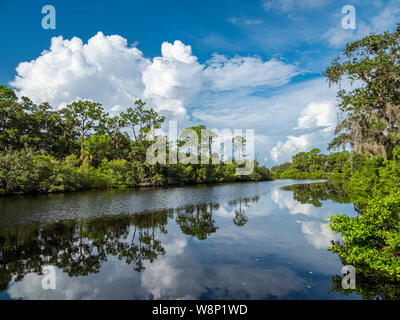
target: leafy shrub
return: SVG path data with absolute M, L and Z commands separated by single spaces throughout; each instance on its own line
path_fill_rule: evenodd
M 372 272 L 378 272 L 392 278 L 400 278 L 400 192 L 397 191 L 383 198 L 375 198 L 370 201 L 362 215 L 351 218 L 345 215 L 341 215 L 331 216 L 329 226 L 334 233 L 342 235 L 343 241 L 334 243 L 330 248 L 330 250 L 337 253 L 346 263 L 362 269 L 365 274 L 368 274 L 368 269 Z
M 0 194 L 23 193 L 27 193 L 34 192 L 36 188 L 36 180 L 32 168 L 33 157 L 30 154 L 23 151 L 16 151 L 5 154 L 0 154 Z
M 110 160 L 112 161 L 103 160 L 101 167 L 97 170 L 106 176 L 107 181 L 107 186 L 110 187 L 124 188 L 136 186 L 137 182 L 137 178 L 135 169 L 133 165 L 126 160 L 122 159 L 117 160 Z

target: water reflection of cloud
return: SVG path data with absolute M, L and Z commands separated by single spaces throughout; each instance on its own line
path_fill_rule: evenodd
M 301 225 L 301 230 L 304 235 L 306 240 L 317 249 L 327 249 L 331 244 L 331 240 L 337 240 L 339 237 L 334 236 L 332 232 L 328 227 L 328 223 L 321 223 L 313 221 L 298 221 Z
M 16 299 L 40 300 L 51 299 L 57 299 L 70 300 L 85 299 L 89 300 L 97 298 L 99 293 L 98 288 L 93 288 L 92 284 L 86 280 L 82 281 L 78 278 L 70 278 L 60 270 L 56 268 L 56 275 L 57 273 L 56 282 L 57 288 L 54 290 L 42 290 L 42 283 L 43 275 L 39 275 L 34 273 L 27 274 L 22 281 L 16 282 L 14 281 L 10 283 L 9 288 L 7 292 L 11 299 Z
M 290 192 L 284 191 L 279 188 L 275 188 L 272 192 L 271 197 L 272 199 L 278 206 L 281 209 L 287 208 L 290 214 L 301 214 L 309 216 L 318 216 L 318 212 L 313 205 L 309 204 L 303 204 L 293 199 L 293 194 Z
M 236 299 L 262 299 L 271 296 L 281 298 L 294 291 L 298 291 L 304 288 L 304 281 L 297 276 L 293 271 L 286 269 L 243 268 L 238 266 L 224 265 L 216 269 L 214 274 L 210 278 L 206 279 L 205 284 L 212 292 L 212 297 L 216 299 L 225 299 L 233 297 Z M 225 287 L 221 287 L 220 280 L 223 279 Z
M 187 245 L 187 239 L 181 236 L 172 240 L 173 241 L 164 246 L 167 252 L 166 256 L 160 257 L 152 263 L 145 261 L 145 269 L 141 274 L 141 283 L 143 288 L 152 295 L 154 299 L 159 299 L 166 295 L 169 290 L 173 292 L 179 280 L 181 270 L 173 265 L 177 256 L 181 255 Z
M 297 222 L 301 224 L 301 231 L 308 242 L 317 249 L 327 249 L 330 245 L 332 240 L 338 240 L 339 238 L 333 235 L 332 231 L 328 227 L 328 217 L 335 213 L 335 206 L 329 201 L 324 201 L 324 208 L 316 207 L 311 204 L 303 204 L 297 201 L 293 197 L 293 193 L 276 188 L 272 191 L 271 198 L 281 209 L 287 208 L 289 213 L 296 216 L 297 214 L 307 216 L 307 219 L 313 219 L 316 221 L 310 221 L 298 220 Z
M 214 211 L 215 214 L 221 217 L 224 217 L 231 218 L 235 216 L 235 209 L 228 205 L 221 205 L 218 209 Z
M 180 268 L 170 259 L 161 260 L 154 268 L 149 268 L 147 274 L 143 273 L 141 284 L 128 279 L 139 275 L 125 270 L 125 275 L 118 272 L 118 278 L 113 274 L 114 282 L 117 286 L 111 286 L 102 280 L 113 272 L 111 267 L 102 272 L 103 279 L 96 278 L 70 278 L 65 274 L 57 275 L 57 289 L 53 291 L 41 289 L 41 276 L 34 274 L 27 275 L 23 281 L 11 284 L 8 293 L 12 299 L 103 299 L 110 298 L 109 294 L 113 293 L 113 298 L 120 298 L 145 299 L 149 298 L 158 299 L 199 299 L 203 294 L 216 299 L 260 299 L 272 296 L 281 298 L 293 292 L 304 288 L 304 281 L 292 271 L 288 270 L 253 268 L 243 268 L 239 266 L 227 265 L 216 265 L 211 268 L 203 265 L 194 265 L 190 268 Z M 130 286 L 123 286 L 123 282 L 130 283 Z M 116 262 L 110 262 L 114 267 Z

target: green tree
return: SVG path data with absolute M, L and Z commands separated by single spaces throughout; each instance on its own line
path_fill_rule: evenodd
M 83 140 L 81 147 L 81 159 L 86 163 L 91 164 L 96 167 L 105 159 L 110 159 L 111 153 L 110 136 L 106 135 L 93 135 Z
M 342 89 L 338 91 L 339 108 L 342 113 L 342 119 L 336 129 L 337 137 L 330 143 L 330 148 L 350 145 L 356 153 L 382 156 L 385 159 L 390 158 L 394 147 L 400 143 L 400 40 L 400 24 L 394 33 L 387 32 L 380 34 L 372 34 L 352 43 L 347 44 L 342 57 L 337 57 L 330 66 L 326 69 L 325 74 L 330 84 L 343 84 L 349 81 L 356 86 L 350 90 Z
M 83 101 L 79 100 L 81 101 L 76 101 L 66 106 L 62 111 L 66 123 L 70 129 L 71 135 L 73 137 L 75 131 L 77 131 L 81 141 L 84 141 L 87 135 L 90 134 L 92 129 L 99 128 L 100 120 L 104 117 L 104 113 L 101 104 L 93 102 L 88 100 Z
M 121 113 L 121 125 L 124 127 L 130 127 L 132 130 L 134 136 L 135 142 L 142 142 L 145 137 L 147 133 L 154 129 L 158 129 L 165 120 L 165 116 L 159 116 L 155 110 L 151 108 L 149 109 L 145 109 L 146 103 L 140 99 L 135 101 L 133 108 L 129 107 L 126 112 Z

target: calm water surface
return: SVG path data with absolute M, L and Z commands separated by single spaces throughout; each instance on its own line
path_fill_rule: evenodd
M 354 294 L 346 296 L 332 289 L 332 277 L 341 274 L 342 265 L 338 257 L 327 250 L 333 237 L 326 227 L 328 215 L 341 213 L 356 216 L 353 206 L 336 194 L 325 190 L 324 183 L 314 184 L 308 181 L 279 180 L 279 181 L 161 189 L 95 191 L 65 194 L 0 198 L 0 299 L 269 299 L 330 299 L 359 298 Z M 43 290 L 41 269 L 48 264 L 56 267 L 56 290 Z

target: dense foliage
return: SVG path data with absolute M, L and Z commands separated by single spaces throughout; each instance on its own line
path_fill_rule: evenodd
M 139 186 L 172 185 L 242 181 L 271 180 L 270 171 L 255 161 L 254 171 L 250 175 L 244 176 L 236 175 L 236 169 L 239 165 L 234 162 L 220 162 L 220 164 L 192 164 L 149 164 L 146 160 L 146 152 L 149 146 L 154 143 L 156 129 L 160 128 L 165 119 L 152 109 L 148 109 L 143 101 L 137 100 L 132 108 L 116 116 L 111 116 L 105 112 L 100 104 L 89 101 L 76 101 L 59 110 L 55 110 L 47 103 L 37 105 L 24 96 L 20 101 L 10 88 L 0 85 L 0 194 L 61 192 L 95 188 L 122 188 Z M 200 148 L 194 153 L 200 160 L 202 152 Z M 198 131 L 206 127 L 200 126 L 191 128 Z M 127 129 L 132 132 L 133 139 L 128 135 Z M 183 144 L 178 140 L 178 147 Z
M 346 263 L 351 265 L 358 266 L 358 270 L 365 274 L 381 272 L 390 276 L 400 278 L 400 191 L 397 191 L 381 199 L 377 198 L 372 199 L 368 204 L 365 211 L 359 216 L 351 218 L 345 215 L 332 216 L 330 226 L 334 233 L 341 233 L 344 241 L 333 244 L 331 248 L 332 251 L 338 253 L 340 257 L 345 257 Z
M 313 149 L 309 152 L 301 152 L 293 156 L 291 162 L 287 162 L 271 168 L 271 172 L 275 178 L 280 179 L 325 179 L 329 178 L 338 179 L 343 179 L 351 176 L 354 166 L 361 166 L 364 159 L 364 157 L 358 156 L 351 156 L 350 152 L 339 152 L 328 154 L 330 155 L 321 154 L 319 149 Z

